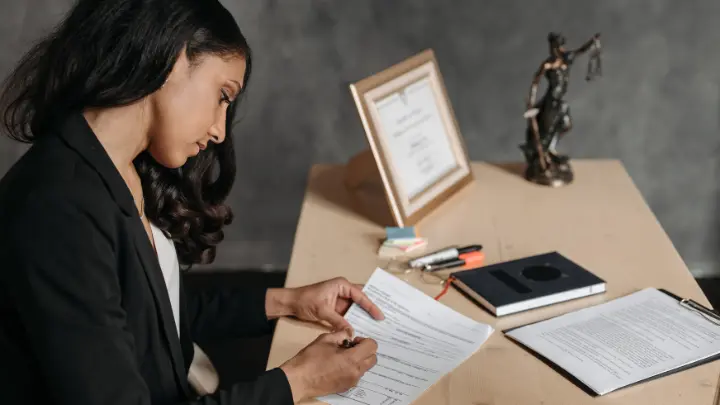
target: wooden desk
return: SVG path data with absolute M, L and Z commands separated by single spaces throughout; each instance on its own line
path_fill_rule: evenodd
M 637 404 L 714 404 L 720 371 L 720 362 L 712 363 L 600 397 L 594 399 L 543 363 L 503 336 L 501 330 L 529 323 L 602 302 L 651 286 L 666 289 L 708 305 L 706 298 L 620 163 L 603 161 L 573 161 L 577 181 L 567 188 L 552 189 L 530 184 L 520 177 L 521 166 L 474 163 L 475 182 L 463 190 L 418 225 L 419 233 L 429 238 L 430 244 L 426 252 L 457 244 L 483 244 L 488 264 L 556 250 L 607 280 L 608 293 L 498 319 L 474 304 L 452 289 L 439 301 L 474 319 L 493 325 L 497 330 L 477 353 L 421 396 L 416 404 L 526 405 Z M 384 227 L 355 212 L 351 199 L 343 185 L 344 167 L 321 165 L 312 168 L 298 227 L 286 287 L 299 286 L 342 275 L 354 282 L 365 282 L 376 266 L 382 266 L 386 261 L 377 258 L 376 252 L 384 235 Z M 318 328 L 289 320 L 279 320 L 270 352 L 269 368 L 276 367 L 294 355 L 321 332 Z M 424 283 L 416 276 L 410 276 L 407 282 L 434 296 L 441 287 Z

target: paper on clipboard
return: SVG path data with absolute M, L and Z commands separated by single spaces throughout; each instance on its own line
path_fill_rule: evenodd
M 654 288 L 648 288 L 624 297 L 599 305 L 505 332 L 508 336 L 565 370 L 597 394 L 602 395 L 708 359 L 720 354 L 720 325 L 708 319 L 706 315 L 682 305 L 680 301 Z

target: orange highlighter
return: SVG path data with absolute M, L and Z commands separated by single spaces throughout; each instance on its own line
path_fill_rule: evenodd
M 481 266 L 485 256 L 482 251 L 475 251 L 473 252 L 465 253 L 458 256 L 458 258 L 441 262 L 425 265 L 422 271 L 430 272 L 453 268 L 462 267 L 465 269 L 469 269 Z

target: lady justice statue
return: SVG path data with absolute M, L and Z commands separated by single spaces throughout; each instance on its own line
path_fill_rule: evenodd
M 579 48 L 574 50 L 565 50 L 565 37 L 559 33 L 551 32 L 548 37 L 550 55 L 541 65 L 534 75 L 527 103 L 527 110 L 523 116 L 528 120 L 525 143 L 520 146 L 527 162 L 526 179 L 533 182 L 554 187 L 565 185 L 573 181 L 573 175 L 568 156 L 559 155 L 555 150 L 558 140 L 571 129 L 572 125 L 569 107 L 564 99 L 569 84 L 569 70 L 576 57 L 590 51 L 586 80 L 590 81 L 601 74 L 600 55 L 600 34 L 597 34 Z M 540 100 L 536 102 L 537 89 L 543 74 L 549 86 Z

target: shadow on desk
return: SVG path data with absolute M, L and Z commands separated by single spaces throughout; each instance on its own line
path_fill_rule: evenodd
M 338 208 L 337 212 L 343 212 L 361 218 L 369 220 L 381 226 L 393 226 L 395 222 L 391 213 L 382 180 L 376 168 L 372 170 L 365 170 L 359 174 L 348 172 L 353 169 L 346 166 L 343 170 L 336 170 L 336 166 L 324 165 L 317 165 L 311 172 L 312 177 L 307 190 L 308 194 L 329 203 Z M 524 173 L 525 163 L 497 163 L 487 162 L 486 165 L 506 173 L 525 183 Z
M 267 335 L 253 338 L 232 339 L 202 342 L 198 342 L 213 363 L 220 377 L 220 389 L 227 388 L 235 382 L 240 381 L 252 380 L 265 371 L 268 359 L 272 338 L 272 333 Z M 210 287 L 235 286 L 265 288 L 274 288 L 283 287 L 286 275 L 286 271 L 236 270 L 231 271 L 192 271 L 184 274 L 184 286 L 187 291 L 202 289 Z
M 710 278 L 700 278 L 696 279 L 696 280 L 713 307 L 716 310 L 720 309 L 720 277 L 714 277 Z
M 526 165 L 523 163 L 495 163 L 489 162 L 488 165 L 494 167 L 514 176 L 518 177 L 523 180 L 525 180 L 524 174 Z
M 382 226 L 392 226 L 394 222 L 390 211 L 382 182 L 379 176 L 376 172 L 358 182 L 351 191 L 345 183 L 346 177 L 345 170 L 333 170 L 333 166 L 321 166 L 315 168 L 312 174 L 313 178 L 309 185 L 307 192 L 343 210 L 348 214 L 369 220 Z

